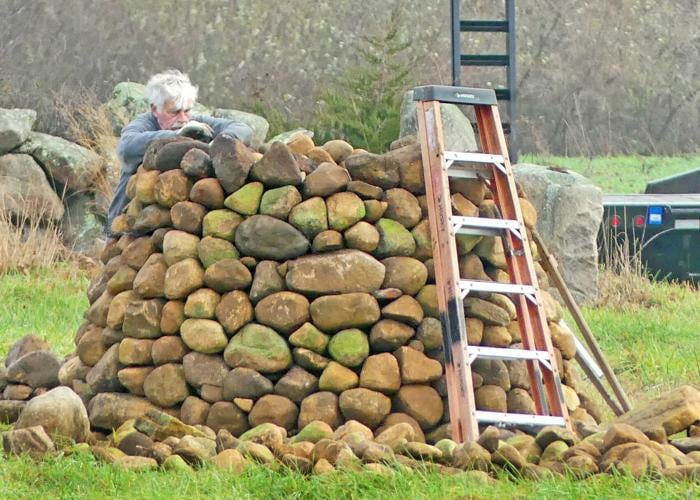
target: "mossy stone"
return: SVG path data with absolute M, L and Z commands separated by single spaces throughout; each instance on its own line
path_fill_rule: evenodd
M 320 354 L 324 353 L 330 339 L 330 337 L 324 333 L 311 323 L 305 323 L 290 335 L 289 342 L 296 347 L 301 347 L 309 349 Z
M 367 336 L 363 331 L 355 328 L 342 330 L 334 335 L 331 339 L 328 345 L 328 351 L 331 357 L 339 363 L 348 367 L 355 367 L 361 365 L 369 354 L 369 344 Z
M 296 187 L 292 186 L 283 186 L 278 188 L 268 190 L 262 195 L 262 199 L 260 203 L 260 214 L 269 215 L 286 221 L 291 210 L 302 201 L 301 195 Z
M 244 367 L 253 369 L 261 373 L 273 373 L 287 369 L 292 363 L 292 354 L 286 341 L 271 328 L 259 324 L 251 323 L 242 328 L 230 341 L 224 352 L 224 359 L 230 367 Z
M 200 240 L 198 247 L 198 257 L 204 267 L 207 268 L 218 261 L 226 259 L 238 259 L 240 256 L 237 250 L 233 244 L 227 240 L 212 236 L 208 236 Z
M 416 247 L 416 243 L 411 233 L 401 224 L 391 219 L 381 218 L 375 225 L 379 233 L 379 243 L 374 253 L 375 256 L 382 258 L 393 256 L 411 256 L 415 253 Z
M 241 215 L 231 210 L 225 209 L 211 210 L 203 219 L 203 227 L 202 232 L 204 237 L 209 236 L 214 236 L 229 241 L 233 241 L 236 229 L 243 220 Z
M 224 205 L 228 208 L 242 215 L 253 215 L 257 213 L 260 206 L 262 195 L 263 197 L 264 185 L 260 182 L 252 182 L 245 185 L 230 195 L 225 200 Z
M 295 206 L 289 214 L 289 223 L 304 234 L 307 238 L 311 239 L 321 232 L 328 229 L 328 221 L 326 204 L 322 197 L 313 197 Z

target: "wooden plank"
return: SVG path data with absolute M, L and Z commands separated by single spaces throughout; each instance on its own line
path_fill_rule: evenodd
M 631 410 L 631 404 L 619 380 L 610 366 L 577 304 L 559 271 L 556 261 L 549 251 L 538 232 L 533 230 L 533 240 L 544 258 L 541 263 L 542 267 L 549 276 L 561 295 L 577 326 L 595 359 L 599 365 L 618 400 L 619 406 L 611 401 L 603 386 L 597 388 L 611 408 L 618 416 L 627 411 Z M 588 374 L 592 381 L 596 377 Z M 582 367 L 585 365 L 579 361 Z
M 444 343 L 445 367 L 452 435 L 455 442 L 476 441 L 479 435 L 470 365 L 468 359 L 465 315 L 459 287 L 459 273 L 456 248 L 452 232 L 451 217 L 451 203 L 448 177 L 445 170 L 444 147 L 439 101 L 418 101 L 417 106 L 419 129 L 419 140 L 421 144 L 423 166 L 437 288 L 438 303 Z

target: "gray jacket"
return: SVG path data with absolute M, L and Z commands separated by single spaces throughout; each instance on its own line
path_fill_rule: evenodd
M 122 130 L 117 149 L 118 155 L 121 162 L 121 174 L 119 182 L 115 190 L 109 210 L 107 223 L 109 228 L 115 217 L 120 214 L 129 201 L 126 195 L 126 186 L 130 177 L 135 173 L 138 167 L 142 162 L 146 149 L 152 140 L 165 137 L 174 137 L 177 131 L 160 129 L 158 122 L 153 113 L 149 111 L 138 116 Z M 225 134 L 249 144 L 252 136 L 252 129 L 244 123 L 230 120 L 198 115 L 191 118 L 194 120 L 205 123 L 212 127 L 215 136 Z

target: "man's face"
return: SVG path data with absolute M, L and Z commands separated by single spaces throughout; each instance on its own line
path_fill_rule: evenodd
M 183 107 L 178 107 L 174 100 L 167 100 L 163 106 L 163 109 L 159 111 L 155 105 L 151 105 L 151 110 L 156 118 L 161 129 L 166 130 L 176 130 L 180 128 L 190 121 L 192 116 L 192 107 L 194 103 L 192 99 L 185 102 Z

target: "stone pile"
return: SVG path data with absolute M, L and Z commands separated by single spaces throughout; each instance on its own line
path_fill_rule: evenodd
M 26 404 L 27 400 L 43 394 L 59 384 L 59 371 L 63 360 L 53 353 L 48 343 L 34 335 L 27 335 L 12 345 L 5 360 L 0 366 L 0 422 L 4 423 L 16 421 Z
M 317 147 L 306 134 L 295 134 L 285 143 L 275 142 L 258 152 L 229 137 L 217 137 L 210 145 L 187 139 L 163 140 L 152 143 L 127 190 L 132 201 L 111 228 L 122 235 L 109 243 L 101 256 L 105 266 L 89 287 L 90 307 L 76 337 L 76 352 L 62 368 L 61 383 L 72 387 L 87 403 L 92 426 L 110 430 L 157 407 L 191 425 L 206 425 L 215 431 L 225 429 L 236 437 L 261 423 L 273 423 L 294 434 L 313 421 L 323 421 L 333 429 L 355 419 L 373 431 L 403 421 L 432 443 L 450 435 L 441 339 L 419 146 L 397 143 L 387 154 L 370 154 L 338 139 Z M 480 360 L 475 364 L 474 381 L 477 407 L 484 410 L 534 413 L 525 363 Z M 514 303 L 501 294 L 470 296 L 464 301 L 470 344 L 499 347 L 520 346 Z M 584 393 L 572 360 L 576 350 L 572 333 L 560 325 L 561 309 L 545 291 L 546 311 L 563 379 L 565 400 L 574 420 L 594 425 L 600 414 Z M 508 281 L 501 238 L 459 236 L 460 272 L 464 278 Z M 493 216 L 496 208 L 484 183 L 474 180 L 457 180 L 452 187 L 452 210 L 463 216 Z M 520 199 L 527 226 L 534 226 L 537 214 L 526 199 Z

